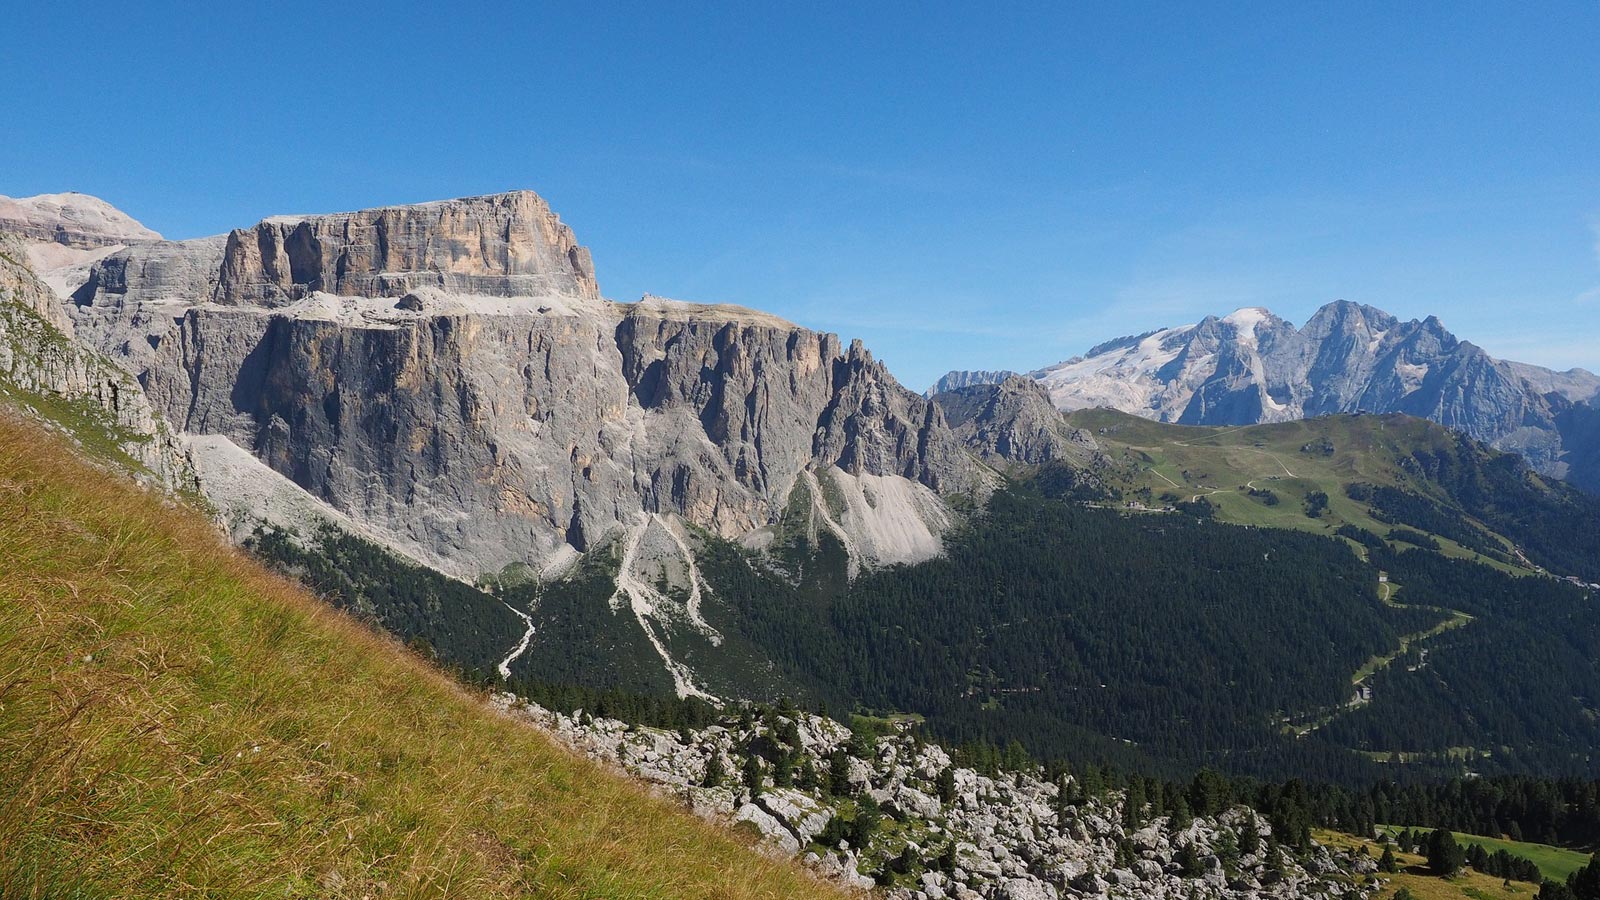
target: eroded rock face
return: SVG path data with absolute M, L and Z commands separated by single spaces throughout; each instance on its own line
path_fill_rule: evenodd
M 934 399 L 944 410 L 955 432 L 972 452 L 995 467 L 1039 466 L 1054 462 L 1067 462 L 1084 465 L 1092 461 L 1099 449 L 1092 436 L 1084 430 L 1071 427 L 1052 403 L 1048 393 L 1034 380 L 1013 374 L 997 384 L 980 383 L 936 395 Z
M 186 432 L 223 434 L 334 507 L 427 549 L 462 574 L 477 574 L 520 562 L 540 565 L 570 546 L 582 551 L 648 513 L 674 513 L 726 537 L 735 538 L 777 519 L 798 476 L 809 467 L 837 466 L 853 473 L 897 477 L 945 492 L 972 485 L 969 464 L 932 405 L 899 387 L 863 350 L 841 353 L 837 338 L 761 317 L 652 299 L 632 306 L 593 302 L 512 304 L 490 311 L 441 297 L 419 311 L 318 295 L 274 313 L 212 304 L 189 310 L 175 334 L 165 337 L 144 374 L 151 396 Z
M 561 296 L 597 299 L 599 294 L 588 249 L 579 246 L 573 234 L 535 193 L 518 192 L 330 215 L 273 218 L 228 235 L 215 297 L 217 303 L 282 306 L 319 291 L 344 296 L 398 296 L 423 286 L 455 293 L 500 296 Z
M 865 485 L 855 530 L 872 537 L 873 498 L 896 499 L 919 513 L 917 539 L 860 541 L 865 556 L 926 558 L 947 521 L 936 495 L 980 489 L 977 468 L 932 403 L 902 388 L 865 349 L 751 310 L 647 298 L 631 305 L 601 299 L 588 253 L 536 194 L 516 193 L 323 216 L 276 217 L 218 239 L 134 242 L 61 279 L 79 337 L 137 374 L 155 405 L 184 432 L 222 436 L 411 556 L 469 578 L 519 563 L 538 568 L 640 527 L 651 515 L 674 515 L 733 539 L 775 522 L 803 474 L 836 469 Z
M 196 476 L 180 439 L 154 409 L 137 381 L 114 363 L 70 338 L 70 326 L 54 293 L 27 265 L 26 243 L 16 235 L 0 232 L 0 395 L 13 395 L 26 406 L 45 405 L 51 413 L 71 416 L 80 428 L 91 429 L 144 471 L 134 473 L 172 489 L 194 489 Z
M 72 323 L 53 291 L 34 272 L 29 264 L 27 243 L 17 235 L 0 231 L 0 291 L 8 300 L 40 318 L 65 335 L 72 334 Z

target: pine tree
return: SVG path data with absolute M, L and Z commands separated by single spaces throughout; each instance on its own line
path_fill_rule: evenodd
M 721 786 L 726 778 L 726 773 L 721 753 L 714 751 L 709 758 L 702 783 L 704 787 L 712 788 Z
M 1466 848 L 1465 857 L 1467 865 L 1481 872 L 1489 872 L 1489 854 L 1481 845 L 1473 844 Z
M 1188 801 L 1193 813 L 1198 816 L 1213 816 L 1226 809 L 1232 800 L 1230 786 L 1222 776 L 1210 769 L 1202 769 L 1194 778 L 1190 785 Z
M 850 758 L 847 753 L 842 750 L 837 750 L 831 755 L 828 777 L 828 788 L 831 793 L 838 796 L 847 796 L 850 792 Z
M 1575 900 L 1575 895 L 1570 887 L 1566 883 L 1544 880 L 1536 900 Z
M 1568 880 L 1568 886 L 1577 900 L 1600 900 L 1600 862 L 1592 859 L 1589 863 L 1572 874 Z
M 1386 873 L 1394 873 L 1398 871 L 1398 864 L 1393 852 L 1392 848 L 1386 845 L 1378 865 L 1379 871 Z
M 868 796 L 864 796 L 858 803 L 854 818 L 851 822 L 849 839 L 851 846 L 859 852 L 868 847 L 872 836 L 877 832 L 881 818 L 881 813 L 876 803 Z
M 1143 811 L 1146 801 L 1142 779 L 1135 778 L 1130 784 L 1126 792 L 1123 813 L 1123 822 L 1126 829 L 1137 829 L 1142 822 Z
M 1137 860 L 1137 854 L 1131 842 L 1125 837 L 1118 840 L 1115 850 L 1114 868 L 1127 869 L 1132 867 Z
M 1174 806 L 1170 811 L 1170 827 L 1174 830 L 1180 830 L 1186 828 L 1194 820 L 1187 802 L 1183 796 L 1179 795 L 1176 799 Z
M 956 797 L 956 786 L 953 767 L 947 766 L 938 773 L 936 780 L 936 791 L 938 799 L 945 804 L 951 803 Z
M 761 794 L 763 783 L 761 766 L 759 758 L 753 754 L 747 756 L 743 768 L 743 784 L 752 797 Z
M 1427 857 L 1429 868 L 1433 873 L 1442 877 L 1452 876 L 1461 870 L 1466 861 L 1466 852 L 1454 838 L 1452 833 L 1444 829 L 1437 829 L 1429 835 L 1427 842 Z M 1600 900 L 1600 894 L 1595 899 Z
M 1101 770 L 1097 766 L 1090 764 L 1084 768 L 1082 779 L 1082 793 L 1089 797 L 1099 797 L 1105 792 L 1105 783 Z
M 1245 855 L 1254 855 L 1259 851 L 1261 844 L 1260 834 L 1253 820 L 1245 823 L 1241 828 L 1239 834 L 1238 846 L 1241 853 Z

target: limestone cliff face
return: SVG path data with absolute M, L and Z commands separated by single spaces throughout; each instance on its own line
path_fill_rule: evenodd
M 755 314 L 650 300 L 630 306 L 605 303 L 511 304 L 488 312 L 444 297 L 429 297 L 420 311 L 364 301 L 347 306 L 326 296 L 275 311 L 209 305 L 188 311 L 176 333 L 163 340 L 144 377 L 152 398 L 187 432 L 224 435 L 338 510 L 401 538 L 408 550 L 454 572 L 473 573 L 562 558 L 566 544 L 580 552 L 650 513 L 674 513 L 731 539 L 776 520 L 798 476 L 808 468 L 835 466 L 853 474 L 897 476 L 936 492 L 972 488 L 972 470 L 933 405 L 902 389 L 858 347 L 841 353 L 838 339 Z
M 552 566 L 669 513 L 729 538 L 743 538 L 778 520 L 796 486 L 827 470 L 863 499 L 847 524 L 863 536 L 863 559 L 926 558 L 947 521 L 939 495 L 983 489 L 983 478 L 933 403 L 906 390 L 863 348 L 745 308 L 689 304 L 653 297 L 628 305 L 601 299 L 588 253 L 536 194 L 516 193 L 332 215 L 272 218 L 219 239 L 133 243 L 93 263 L 66 293 L 80 337 L 136 373 L 157 408 L 189 435 L 222 437 L 402 551 L 455 574 L 471 576 L 517 564 Z M 893 541 L 892 509 L 916 511 L 915 540 Z
M 500 296 L 558 296 L 599 298 L 589 251 L 578 245 L 573 234 L 535 193 L 520 192 L 322 216 L 272 218 L 228 236 L 215 298 L 218 303 L 281 306 L 317 292 L 349 296 L 399 296 L 421 287 L 435 287 L 452 293 Z
M 1009 378 L 1018 374 L 1008 370 L 952 370 L 939 378 L 929 389 L 924 392 L 924 396 L 931 397 L 939 394 L 952 392 L 968 387 L 999 384 Z

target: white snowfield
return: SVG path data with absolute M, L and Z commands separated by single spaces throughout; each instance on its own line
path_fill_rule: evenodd
M 1183 408 L 1194 389 L 1176 389 L 1156 374 L 1181 356 L 1185 339 L 1196 326 L 1185 325 L 1153 332 L 1129 346 L 1088 356 L 1075 357 L 1057 365 L 1037 371 L 1033 375 L 1046 389 L 1055 405 L 1064 411 L 1100 407 L 1111 407 L 1160 419 L 1163 408 Z M 1185 361 L 1185 371 L 1206 377 L 1215 369 L 1214 359 Z

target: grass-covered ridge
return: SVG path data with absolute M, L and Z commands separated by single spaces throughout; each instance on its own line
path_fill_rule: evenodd
M 1496 452 L 1446 427 L 1405 415 L 1340 415 L 1253 426 L 1199 427 L 1158 423 L 1105 408 L 1070 413 L 1069 422 L 1092 432 L 1113 463 L 1099 474 L 1127 498 L 1161 506 L 1205 500 L 1223 522 L 1334 534 L 1343 526 L 1395 541 L 1416 530 L 1436 538 L 1444 555 L 1477 561 L 1512 573 L 1527 574 L 1540 565 L 1556 573 L 1600 582 L 1600 498 L 1584 494 L 1564 482 L 1538 477 L 1518 456 Z
M 61 439 L 0 412 L 0 895 L 8 897 L 768 897 L 827 896 L 831 891 L 790 865 L 758 856 L 730 836 L 492 712 L 475 696 L 398 645 L 344 617 L 225 546 L 204 519 L 75 459 Z

